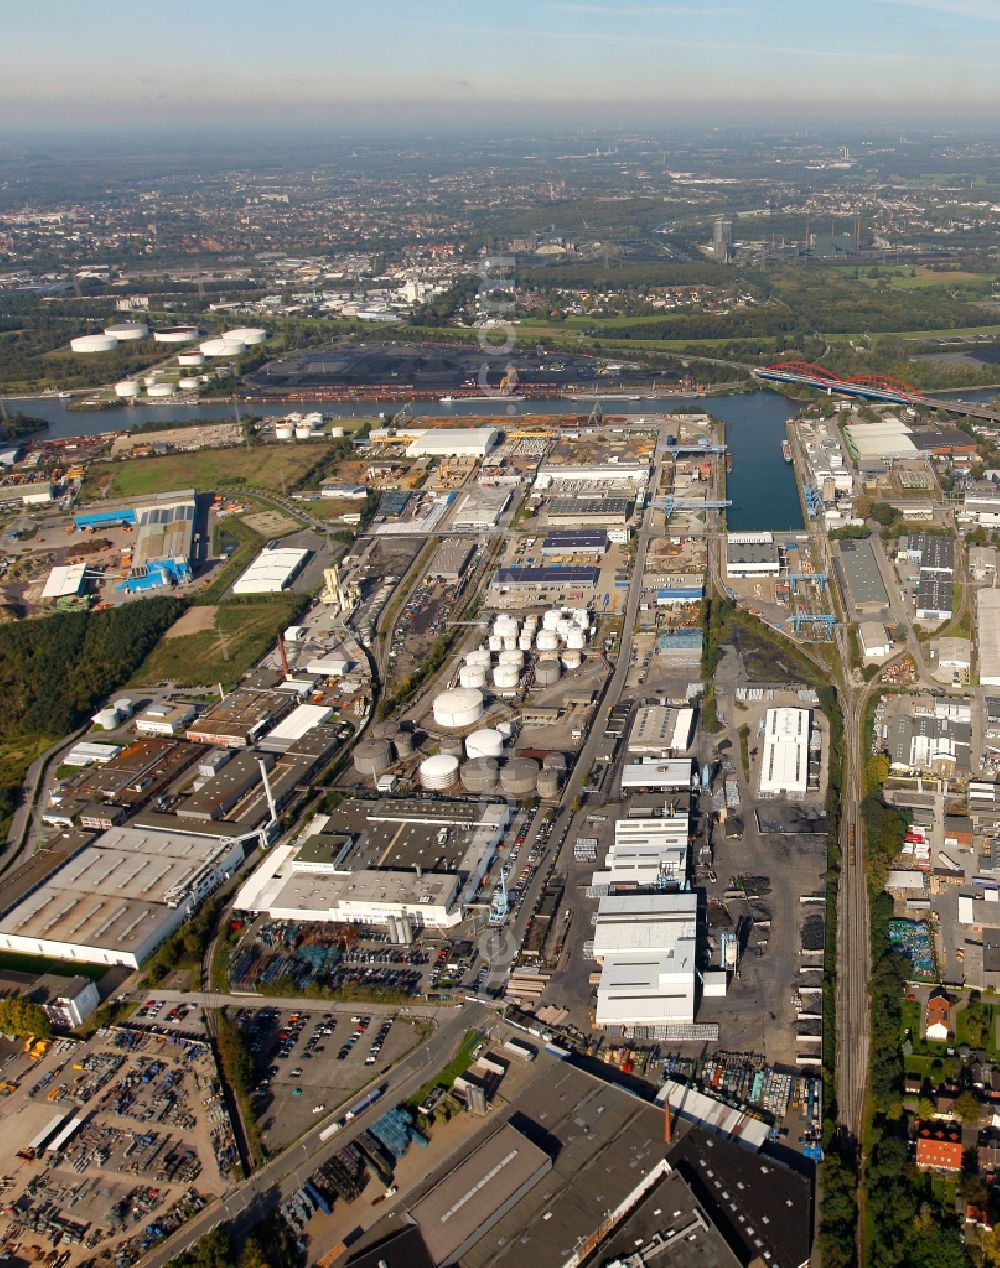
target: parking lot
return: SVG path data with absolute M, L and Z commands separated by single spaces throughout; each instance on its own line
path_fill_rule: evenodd
M 267 1150 L 274 1153 L 336 1108 L 367 1083 L 384 1073 L 418 1042 L 424 1032 L 422 1023 L 380 1010 L 377 1015 L 359 1006 L 352 1012 L 342 1005 L 321 1011 L 322 1006 L 288 1012 L 266 1004 L 237 1010 L 234 1015 L 254 1063 L 253 1105 Z

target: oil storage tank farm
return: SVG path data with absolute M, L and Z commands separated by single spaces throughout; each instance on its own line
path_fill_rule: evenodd
M 353 761 L 355 769 L 359 774 L 376 778 L 392 767 L 392 751 L 391 746 L 387 740 L 372 740 L 358 745 L 354 750 Z
M 500 757 L 503 751 L 503 737 L 497 729 L 488 727 L 475 731 L 466 738 L 466 751 L 470 759 L 481 757 Z
M 501 788 L 506 795 L 513 798 L 520 798 L 533 795 L 536 790 L 540 766 L 537 762 L 528 758 L 513 758 L 504 765 L 500 773 Z
M 147 338 L 150 332 L 147 324 L 143 322 L 124 322 L 110 325 L 104 329 L 104 334 L 117 340 L 126 342 L 141 340 Z
M 463 789 L 472 794 L 480 794 L 492 792 L 496 789 L 499 771 L 498 763 L 494 758 L 486 757 L 476 757 L 464 763 L 460 769 L 460 778 Z
M 421 786 L 428 791 L 444 791 L 454 786 L 458 778 L 459 761 L 455 756 L 441 754 L 427 758 L 420 764 L 419 775 Z

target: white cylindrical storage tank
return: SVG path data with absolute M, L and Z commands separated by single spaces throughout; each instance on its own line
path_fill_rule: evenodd
M 515 666 L 507 665 L 498 665 L 493 671 L 493 679 L 494 687 L 500 691 L 508 691 L 517 688 L 520 675 L 518 670 Z
M 517 635 L 510 634 L 502 636 L 503 650 L 512 651 L 517 650 L 518 640 Z
M 513 724 L 508 720 L 497 722 L 496 728 L 504 739 L 505 741 L 509 741 L 513 737 L 514 731 Z
M 548 630 L 556 630 L 562 617 L 562 612 L 558 609 L 549 609 L 543 614 L 542 625 L 543 629 Z
M 519 650 L 526 652 L 531 650 L 533 641 L 533 631 L 526 630 L 518 636 L 518 646 Z
M 486 685 L 486 668 L 480 664 L 467 665 L 460 668 L 458 677 L 460 687 L 467 689 L 483 689 Z
M 461 766 L 459 774 L 463 788 L 470 793 L 487 793 L 495 790 L 498 780 L 499 768 L 496 760 L 488 757 L 479 757 L 466 762 Z
M 589 615 L 587 609 L 577 609 L 572 612 L 572 621 L 582 629 L 586 629 L 589 623 Z
M 488 642 L 489 648 L 491 652 L 499 652 L 503 646 L 503 638 L 499 635 L 493 634 L 489 636 Z
M 171 382 L 158 382 L 149 386 L 147 390 L 147 394 L 150 398 L 157 399 L 161 399 L 173 396 L 176 392 L 176 385 Z
M 223 334 L 222 338 L 229 342 L 239 342 L 247 347 L 258 345 L 265 342 L 268 337 L 266 330 L 262 328 L 237 328 Z
M 572 622 L 565 618 L 561 618 L 557 626 L 557 632 L 560 636 L 561 639 L 565 640 L 571 629 L 575 628 Z
M 356 771 L 364 776 L 378 777 L 392 766 L 392 752 L 390 744 L 384 740 L 375 740 L 359 744 L 354 750 L 353 763 Z
M 183 377 L 178 380 L 177 387 L 183 391 L 189 391 L 196 390 L 201 386 L 201 381 L 199 377 L 196 376 L 192 377 Z
M 501 770 L 500 775 L 501 786 L 505 794 L 514 797 L 530 796 L 535 792 L 539 771 L 539 763 L 527 758 L 514 758 L 506 763 Z
M 582 661 L 582 653 L 578 650 L 567 649 L 562 655 L 562 662 L 565 666 L 567 670 L 574 670 L 580 668 Z
M 168 344 L 189 342 L 199 337 L 201 332 L 197 326 L 191 325 L 181 325 L 153 331 L 154 342 Z
M 466 751 L 470 759 L 478 757 L 498 757 L 502 755 L 503 749 L 503 738 L 499 731 L 493 728 L 483 728 L 472 733 L 466 740 Z
M 200 345 L 200 349 L 204 356 L 210 358 L 227 357 L 235 355 L 235 345 L 227 344 L 223 339 L 208 339 Z
M 467 666 L 479 666 L 487 668 L 492 664 L 492 656 L 490 651 L 485 648 L 480 648 L 469 652 L 465 657 Z
M 536 662 L 534 674 L 537 686 L 551 686 L 558 682 L 561 675 L 560 663 L 557 659 Z
M 499 653 L 499 665 L 512 665 L 519 669 L 523 667 L 525 658 L 524 652 L 518 649 L 505 649 Z
M 104 334 L 120 341 L 136 341 L 146 338 L 149 334 L 149 326 L 143 322 L 123 322 L 110 325 L 104 329 Z
M 422 787 L 429 791 L 442 791 L 450 788 L 456 783 L 460 761 L 452 755 L 439 754 L 425 759 L 419 766 L 419 779 Z
M 580 627 L 575 626 L 569 630 L 566 639 L 566 644 L 569 649 L 581 650 L 584 648 L 586 640 L 584 632 Z
M 293 437 L 293 429 L 291 424 L 284 421 L 279 421 L 275 427 L 275 436 L 277 440 L 290 441 Z
M 136 380 L 123 380 L 115 384 L 115 390 L 116 396 L 122 399 L 134 399 L 139 395 L 140 389 L 140 383 Z
M 558 635 L 554 630 L 548 629 L 543 629 L 538 632 L 536 640 L 536 645 L 539 650 L 543 650 L 552 651 L 557 649 L 559 645 L 559 640 Z
M 102 334 L 88 334 L 76 337 L 70 340 L 70 346 L 72 351 L 79 354 L 102 353 L 114 350 L 117 346 L 117 341 L 114 337 Z
M 177 357 L 178 365 L 183 367 L 200 366 L 204 364 L 205 358 L 203 353 L 199 352 L 192 352 L 180 353 Z
M 108 706 L 99 711 L 93 718 L 94 723 L 102 728 L 107 730 L 114 729 L 119 723 L 119 718 L 118 711 L 112 706 Z
M 474 689 L 455 688 L 440 693 L 433 702 L 433 717 L 438 725 L 450 728 L 458 728 L 474 725 L 482 715 L 484 706 L 482 690 Z

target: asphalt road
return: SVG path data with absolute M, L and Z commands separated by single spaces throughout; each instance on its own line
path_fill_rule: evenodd
M 181 1228 L 144 1259 L 145 1268 L 165 1268 L 171 1261 L 220 1223 L 232 1222 L 237 1232 L 247 1229 L 296 1190 L 321 1164 L 355 1138 L 371 1122 L 391 1107 L 415 1093 L 425 1081 L 446 1063 L 465 1031 L 483 1023 L 492 1014 L 486 1007 L 468 1003 L 464 1008 L 453 1010 L 440 1024 L 432 1040 L 413 1051 L 376 1083 L 385 1087 L 384 1095 L 348 1125 L 324 1142 L 319 1137 L 329 1122 L 319 1124 L 240 1185 L 230 1190 L 219 1203 L 212 1204 Z M 364 1095 L 361 1089 L 352 1102 Z

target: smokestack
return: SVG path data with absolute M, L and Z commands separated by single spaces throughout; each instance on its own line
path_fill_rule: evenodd
M 664 1141 L 669 1144 L 672 1140 L 672 1126 L 670 1101 L 668 1096 L 665 1101 L 664 1108 Z
M 286 679 L 290 677 L 290 673 L 284 637 L 280 631 L 277 636 L 277 645 L 281 661 L 284 676 Z

